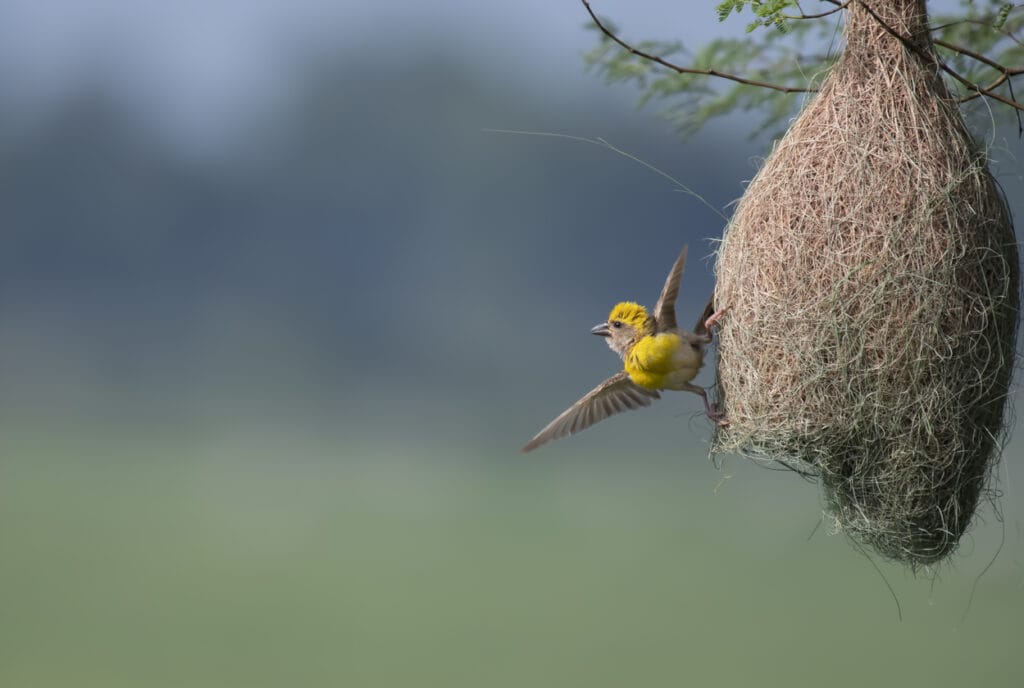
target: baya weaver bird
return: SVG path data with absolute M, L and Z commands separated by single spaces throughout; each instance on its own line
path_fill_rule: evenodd
M 705 347 L 711 340 L 710 330 L 727 309 L 716 311 L 710 301 L 692 333 L 677 327 L 675 307 L 687 253 L 685 245 L 668 275 L 652 316 L 643 306 L 630 302 L 620 302 L 612 309 L 606 321 L 592 328 L 591 333 L 605 338 L 610 348 L 623 359 L 624 369 L 607 379 L 572 405 L 538 433 L 521 451 L 528 452 L 548 442 L 577 433 L 616 413 L 648 406 L 660 396 L 659 390 L 686 390 L 701 396 L 707 416 L 721 425 L 725 424 L 722 414 L 709 404 L 705 390 L 691 382 L 703 365 Z

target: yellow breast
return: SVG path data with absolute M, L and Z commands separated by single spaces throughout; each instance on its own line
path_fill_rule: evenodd
M 643 336 L 627 354 L 624 361 L 625 370 L 633 382 L 648 389 L 667 389 L 693 378 L 700 366 L 699 352 L 696 360 L 681 349 L 693 349 L 684 343 L 678 334 L 671 333 Z M 681 368 L 692 369 L 692 373 L 684 380 L 677 381 Z

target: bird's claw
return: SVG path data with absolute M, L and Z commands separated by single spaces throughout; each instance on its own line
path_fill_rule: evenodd
M 717 310 L 705 320 L 705 328 L 709 334 L 714 326 L 718 325 L 720 321 L 727 311 L 730 310 L 731 306 L 727 306 Z
M 718 403 L 712 403 L 706 411 L 708 418 L 715 422 L 720 427 L 729 427 L 729 422 L 726 418 L 725 411 L 720 409 Z
M 708 418 L 714 422 L 720 427 L 727 427 L 729 423 L 725 416 L 725 412 L 719 408 L 718 403 L 709 403 L 705 389 L 698 388 L 705 408 L 705 412 Z

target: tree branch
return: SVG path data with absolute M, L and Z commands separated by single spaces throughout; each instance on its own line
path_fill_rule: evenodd
M 660 57 L 643 51 L 636 48 L 621 39 L 602 23 L 595 13 L 588 0 L 581 0 L 596 27 L 609 39 L 631 54 L 655 63 L 680 74 L 689 74 L 711 76 L 747 85 L 774 90 L 785 93 L 800 93 L 817 92 L 814 88 L 793 87 L 745 78 L 740 76 L 711 69 L 703 69 L 679 66 Z
M 933 39 L 934 44 L 971 58 L 988 66 L 1008 76 L 1012 76 L 1016 74 L 1024 73 L 1024 68 L 1008 68 L 981 54 L 959 45 L 950 43 L 941 39 Z

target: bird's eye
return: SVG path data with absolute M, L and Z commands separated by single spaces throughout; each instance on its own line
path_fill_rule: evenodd
M 622 327 L 622 322 L 620 321 L 612 321 L 612 326 L 617 329 Z

